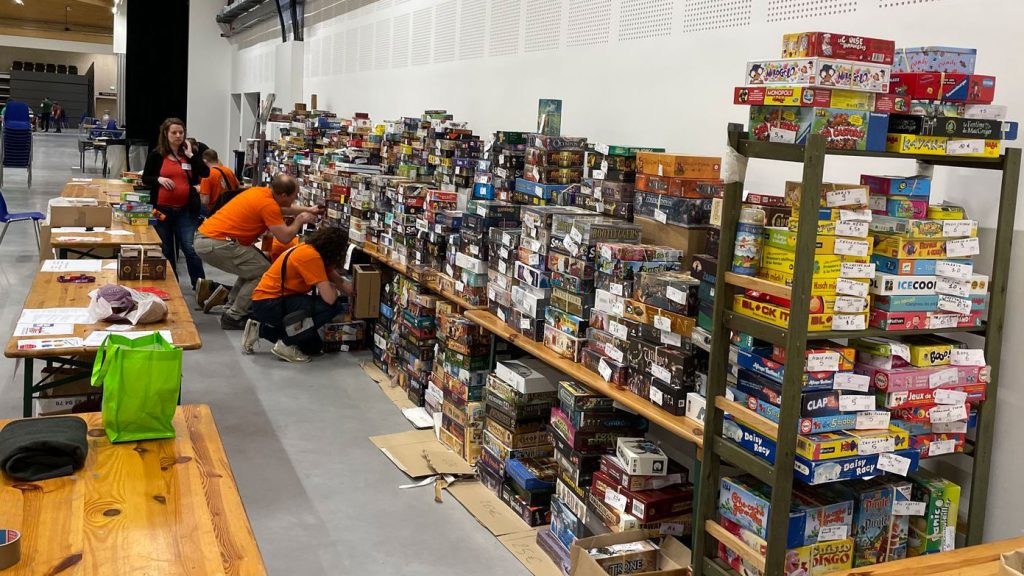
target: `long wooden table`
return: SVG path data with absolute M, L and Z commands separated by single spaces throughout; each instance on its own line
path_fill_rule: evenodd
M 92 198 L 101 203 L 110 204 L 120 202 L 120 192 L 129 192 L 134 189 L 134 185 L 115 179 L 90 179 L 88 181 L 74 178 L 65 184 L 60 195 L 65 198 Z
M 62 576 L 111 575 L 263 575 L 266 569 L 241 500 L 212 413 L 207 405 L 180 406 L 173 421 L 178 436 L 173 439 L 111 444 L 104 432 L 100 413 L 78 415 L 88 423 L 89 453 L 84 467 L 71 476 L 35 482 L 14 482 L 5 476 L 0 479 L 0 526 L 21 531 L 21 562 L 2 573 L 6 576 L 57 574 Z
M 104 269 L 97 273 L 89 273 L 97 278 L 95 283 L 60 283 L 56 280 L 60 273 L 38 271 L 22 309 L 87 307 L 90 301 L 89 292 L 105 284 L 118 284 L 134 288 L 145 287 L 154 287 L 167 293 L 171 297 L 167 302 L 168 314 L 162 322 L 136 326 L 136 330 L 167 330 L 171 332 L 174 345 L 185 350 L 200 349 L 202 342 L 192 318 L 190 309 L 174 276 L 170 273 L 164 280 L 118 280 L 117 271 Z M 43 359 L 48 367 L 90 368 L 97 348 L 85 347 L 42 350 L 38 349 L 18 350 L 18 341 L 32 338 L 11 336 L 3 353 L 9 358 L 25 359 L 23 413 L 27 417 L 32 415 L 32 398 L 35 393 L 62 385 L 77 378 L 53 379 L 46 375 L 37 383 L 34 379 L 34 359 Z M 85 338 L 95 330 L 105 330 L 111 323 L 100 323 L 75 325 L 72 336 Z M 116 261 L 104 260 L 102 266 Z
M 162 242 L 154 227 L 149 225 L 143 226 L 137 226 L 127 225 L 121 222 L 114 222 L 109 230 L 119 230 L 131 232 L 131 236 L 121 234 L 113 235 L 106 232 L 55 232 L 50 229 L 50 247 L 57 251 L 58 258 L 64 259 L 71 255 L 84 258 L 109 256 L 109 251 L 118 252 L 123 245 L 152 245 L 159 246 Z M 61 238 L 87 238 L 91 240 L 61 240 Z M 107 254 L 96 255 L 95 250 L 101 250 Z

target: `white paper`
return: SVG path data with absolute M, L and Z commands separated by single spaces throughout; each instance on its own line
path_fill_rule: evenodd
M 844 390 L 862 392 L 868 392 L 871 380 L 869 376 L 865 375 L 844 372 L 844 373 L 835 373 L 833 383 L 833 389 L 838 390 Z
M 854 188 L 850 189 L 843 189 L 830 191 L 826 192 L 826 207 L 835 208 L 844 206 L 865 205 L 868 203 L 868 194 L 866 189 L 862 188 Z
M 984 350 L 980 349 L 953 349 L 951 353 L 951 364 L 954 366 L 986 366 Z
M 849 412 L 872 411 L 876 409 L 875 397 L 868 395 L 844 395 L 839 397 L 839 407 L 841 412 Z
M 863 315 L 856 315 L 834 314 L 832 318 L 832 329 L 839 331 L 847 331 L 866 330 L 866 317 Z
M 102 261 L 94 259 L 60 260 L 55 260 L 51 259 L 44 262 L 41 268 L 41 272 L 97 272 L 101 271 Z
M 879 437 L 861 438 L 858 445 L 858 455 L 869 455 L 893 452 L 895 451 L 895 438 L 889 436 L 884 437 Z
M 785 129 L 772 126 L 773 127 L 769 127 L 769 141 L 775 143 L 785 143 L 790 144 L 795 143 L 797 132 L 792 130 Z
M 654 326 L 658 329 L 671 331 L 671 319 L 666 316 L 654 316 L 653 321 Z
M 677 303 L 682 304 L 686 304 L 686 295 L 680 290 L 672 286 L 668 286 L 666 290 L 666 295 L 668 299 Z
M 402 410 L 403 415 L 411 422 L 416 429 L 428 429 L 433 427 L 433 418 L 431 414 L 427 412 L 425 408 L 421 407 L 415 407 L 413 408 L 407 408 Z
M 955 314 L 932 314 L 928 317 L 927 328 L 932 330 L 939 329 L 955 328 L 958 324 L 959 320 L 959 315 Z
M 98 232 L 102 232 L 106 231 L 106 227 L 95 227 L 91 230 L 89 230 L 85 227 L 58 227 L 51 229 L 51 233 L 79 233 Z
M 103 270 L 117 270 L 118 266 L 117 262 L 111 262 L 103 266 Z
M 669 331 L 663 330 L 661 332 L 661 343 L 678 347 L 682 345 L 682 339 L 681 335 Z
M 606 490 L 604 499 L 606 504 L 621 512 L 625 512 L 628 502 L 627 497 L 612 490 Z
M 954 240 L 948 240 L 945 244 L 947 257 L 952 258 L 967 257 L 980 254 L 980 243 L 977 237 Z
M 813 353 L 807 355 L 806 364 L 806 370 L 810 372 L 820 372 L 824 371 L 831 372 L 835 372 L 839 370 L 840 356 L 839 352 L 830 351 L 828 352 Z
M 624 292 L 623 285 L 619 283 L 611 283 L 609 286 L 611 293 L 616 296 L 623 296 Z
M 846 295 L 860 297 L 867 297 L 869 290 L 869 286 L 867 283 L 845 278 L 837 278 L 836 291 L 838 295 Z
M 870 251 L 870 244 L 866 241 L 837 237 L 834 242 L 834 254 L 858 257 L 867 257 Z
M 59 242 L 91 242 L 96 241 L 96 237 L 69 236 L 59 236 L 54 239 Z
M 24 309 L 21 314 L 17 323 L 22 324 L 88 324 L 92 323 L 88 314 L 88 308 L 54 308 L 32 309 Z M 100 262 L 98 259 L 93 261 Z
M 18 350 L 44 350 L 73 348 L 79 348 L 83 346 L 83 342 L 81 338 L 75 337 L 64 337 L 60 338 L 46 338 L 22 340 L 18 340 Z
M 118 229 L 108 230 L 107 229 L 106 234 L 114 236 L 134 236 L 135 233 L 131 231 Z
M 820 527 L 817 542 L 824 542 L 847 539 L 849 535 L 849 526 L 844 524 L 840 525 L 824 526 Z
M 836 225 L 836 236 L 845 236 L 861 238 L 867 237 L 869 232 L 869 225 L 867 222 L 853 221 L 839 221 Z
M 628 340 L 628 331 L 627 327 L 623 324 L 613 321 L 609 321 L 609 332 L 614 336 L 622 340 Z
M 969 315 L 971 312 L 972 303 L 970 299 L 965 298 L 961 298 L 942 294 L 944 295 L 939 295 L 938 309 L 944 311 L 951 312 L 962 315 Z
M 945 440 L 933 440 L 929 446 L 928 453 L 929 457 L 937 456 L 954 453 L 956 450 L 956 440 L 952 439 Z
M 884 430 L 889 428 L 891 417 L 891 413 L 887 411 L 866 411 L 857 413 L 855 430 Z
M 866 208 L 862 209 L 840 209 L 840 215 L 839 217 L 840 223 L 845 222 L 871 222 L 873 218 L 872 213 L 870 208 Z
M 946 149 L 947 155 L 983 154 L 985 151 L 985 140 L 981 139 L 951 139 L 947 142 Z
M 935 293 L 942 294 L 965 298 L 969 298 L 970 294 L 971 284 L 971 280 L 960 280 L 941 276 L 936 278 Z
M 155 332 L 151 330 L 137 331 L 116 331 L 112 332 L 107 330 L 101 331 L 92 331 L 84 341 L 85 347 L 93 347 L 100 346 L 105 338 L 110 334 L 115 333 L 126 338 L 133 339 L 152 334 Z M 173 343 L 171 332 L 168 330 L 160 330 L 159 332 L 168 343 Z
M 929 386 L 933 389 L 946 385 L 955 384 L 959 381 L 959 372 L 957 368 L 945 368 L 929 374 Z
M 942 235 L 947 238 L 954 238 L 967 237 L 971 236 L 974 226 L 974 222 L 970 220 L 942 220 Z
M 929 420 L 933 423 L 946 423 L 951 422 L 966 421 L 969 416 L 966 405 L 959 405 L 957 406 L 938 406 L 934 407 L 929 410 Z
M 903 343 L 895 342 L 890 342 L 889 347 L 891 356 L 898 357 L 903 359 L 909 362 L 910 358 L 910 350 L 909 346 Z
M 669 370 L 661 366 L 655 365 L 650 365 L 650 371 L 652 375 L 667 383 L 671 383 L 671 374 Z
M 892 506 L 892 514 L 898 516 L 923 516 L 926 511 L 926 502 L 904 501 L 895 501 Z
M 837 296 L 834 305 L 834 309 L 836 313 L 840 313 L 861 314 L 867 312 L 869 307 L 867 298 L 863 298 L 848 296 Z
M 938 423 L 931 423 L 931 429 L 932 433 L 940 434 L 947 433 L 956 433 L 963 434 L 967 432 L 968 424 L 966 421 L 956 421 L 958 422 Z
M 661 223 L 667 223 L 667 214 L 663 211 L 659 209 L 654 209 L 654 216 L 655 220 Z
M 840 270 L 840 278 L 853 279 L 872 279 L 875 275 L 876 269 L 874 263 L 864 263 L 842 262 Z
M 967 392 L 955 390 L 943 389 L 935 389 L 933 393 L 933 398 L 936 404 L 941 405 L 962 405 L 967 401 L 968 397 Z
M 876 469 L 893 473 L 903 476 L 908 475 L 911 460 L 905 457 L 890 453 L 879 454 Z
M 71 335 L 74 331 L 74 324 L 65 323 L 63 324 L 45 323 L 27 324 L 17 324 L 13 336 L 16 337 L 42 336 Z
M 935 266 L 936 276 L 952 278 L 963 280 L 971 280 L 973 273 L 973 265 L 943 260 L 937 260 Z
M 944 529 L 942 544 L 939 552 L 947 552 L 955 550 L 956 532 L 955 521 L 954 525 L 948 526 Z
M 603 357 L 599 362 L 598 371 L 604 380 L 610 382 L 612 375 L 612 370 Z
M 652 402 L 660 407 L 663 404 L 664 396 L 662 392 L 654 386 L 649 387 L 649 397 Z
M 622 363 L 624 358 L 624 353 L 618 348 L 611 343 L 606 343 L 604 349 L 607 356 L 617 362 Z

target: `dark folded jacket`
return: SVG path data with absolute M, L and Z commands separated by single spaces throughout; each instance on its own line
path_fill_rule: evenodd
M 12 421 L 0 430 L 0 467 L 12 479 L 22 481 L 36 481 L 70 475 L 83 465 L 88 451 L 86 423 L 79 417 L 54 417 Z

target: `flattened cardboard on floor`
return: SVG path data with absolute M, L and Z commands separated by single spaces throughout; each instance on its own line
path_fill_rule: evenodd
M 424 477 L 439 473 L 430 467 L 423 453 L 449 452 L 447 448 L 438 442 L 432 430 L 412 430 L 406 432 L 370 437 L 371 441 L 401 470 L 413 478 Z
M 417 407 L 408 398 L 406 391 L 400 387 L 392 384 L 390 376 L 384 373 L 370 361 L 364 361 L 359 364 L 368 376 L 375 381 L 387 397 L 399 408 L 403 410 Z
M 542 548 L 537 544 L 537 537 L 538 527 L 527 531 L 512 533 L 497 538 L 534 576 L 565 576 Z
M 504 535 L 529 531 L 530 527 L 492 492 L 478 481 L 459 481 L 447 488 L 450 494 L 457 500 L 486 528 L 494 535 L 499 537 Z

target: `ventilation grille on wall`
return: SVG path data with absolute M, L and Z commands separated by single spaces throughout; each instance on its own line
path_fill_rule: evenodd
M 484 56 L 486 29 L 486 15 L 487 4 L 486 0 L 461 0 L 459 17 L 458 50 L 458 59 L 465 60 L 480 58 Z
M 768 0 L 768 7 L 767 22 L 774 22 L 790 21 L 823 16 L 833 16 L 856 12 L 858 7 L 859 0 Z
M 333 44 L 333 52 L 331 74 L 336 76 L 344 74 L 345 52 L 345 34 L 343 30 L 334 35 Z
M 384 70 L 388 69 L 390 65 L 391 36 L 391 27 L 392 23 L 390 17 L 376 22 L 375 29 L 374 70 Z
M 373 64 L 374 32 L 374 25 L 371 23 L 362 25 L 359 29 L 359 71 L 364 72 L 371 71 Z
M 359 28 L 349 28 L 346 33 L 345 54 L 345 73 L 352 74 L 358 72 L 359 40 Z
M 392 36 L 393 39 L 391 49 L 392 53 L 391 60 L 391 66 L 394 68 L 403 68 L 409 66 L 409 53 L 410 13 L 404 13 L 394 17 L 393 23 Z
M 333 54 L 333 36 L 325 35 L 321 38 L 319 75 L 323 77 L 330 76 Z
M 561 3 L 550 0 L 528 0 L 526 5 L 527 23 L 525 34 L 525 52 L 533 52 L 558 49 L 560 44 L 561 26 Z
M 622 0 L 618 36 L 620 41 L 644 39 L 667 36 L 671 34 L 674 3 L 674 0 Z
M 454 61 L 456 53 L 456 22 L 457 0 L 449 0 L 435 7 L 434 32 L 434 48 L 433 57 L 434 63 L 445 63 Z
M 431 51 L 431 35 L 433 12 L 432 8 L 429 7 L 420 9 L 413 13 L 412 38 L 412 55 L 411 62 L 413 66 L 422 66 L 430 63 Z
M 520 0 L 491 0 L 490 33 L 488 55 L 492 57 L 500 56 L 515 55 L 519 53 L 520 45 L 521 15 L 522 5 Z
M 611 14 L 611 0 L 570 0 L 568 11 L 567 46 L 572 47 L 588 46 L 608 43 L 609 38 Z
M 684 32 L 693 32 L 749 26 L 751 18 L 751 8 L 752 0 L 687 0 L 685 5 L 683 28 Z

